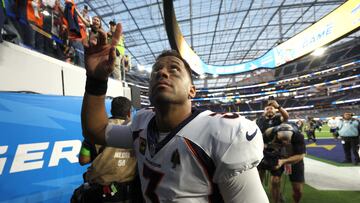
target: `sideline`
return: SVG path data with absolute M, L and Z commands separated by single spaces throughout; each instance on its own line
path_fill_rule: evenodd
M 326 163 L 309 158 L 305 157 L 304 159 L 305 167 L 305 183 L 319 190 L 357 191 L 360 191 L 360 166 L 342 167 L 336 166 Z

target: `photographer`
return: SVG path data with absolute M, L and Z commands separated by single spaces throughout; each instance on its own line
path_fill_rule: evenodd
M 265 136 L 265 131 L 270 128 L 273 127 L 280 125 L 282 122 L 286 122 L 288 120 L 289 116 L 286 110 L 279 105 L 275 99 L 271 96 L 269 98 L 268 105 L 265 107 L 263 115 L 256 120 L 256 123 L 259 127 L 261 131 L 263 136 L 264 146 L 266 149 L 267 144 L 271 142 L 274 139 L 269 137 Z M 263 182 L 265 175 L 265 170 L 261 163 L 258 167 L 258 169 L 261 181 Z M 277 109 L 279 111 L 280 115 L 276 114 Z
M 298 129 L 296 125 L 291 124 L 287 123 L 284 123 L 278 126 L 270 128 L 265 132 L 265 136 L 270 137 L 274 137 L 272 141 L 264 152 L 264 159 L 262 160 L 262 164 L 265 168 L 271 172 L 271 192 L 272 198 L 275 203 L 279 202 L 280 198 L 280 190 L 281 176 L 284 171 L 289 175 L 290 180 L 292 184 L 294 202 L 299 202 L 301 198 L 303 189 L 304 179 L 304 164 L 303 159 L 305 155 L 305 148 L 304 137 Z
M 313 142 L 317 142 L 316 141 L 315 131 L 317 127 L 317 123 L 314 119 L 314 117 L 310 116 L 308 116 L 306 121 L 305 123 L 305 127 L 304 129 L 307 135 L 307 139 L 309 143 L 311 139 Z
M 264 135 L 265 132 L 268 128 L 280 125 L 282 122 L 286 122 L 288 120 L 289 116 L 287 111 L 279 105 L 277 101 L 271 96 L 269 99 L 268 103 L 264 110 L 264 112 L 262 116 L 256 120 L 256 123 L 259 127 L 263 135 L 264 143 L 267 144 L 267 143 L 272 141 L 272 139 L 267 139 Z M 279 111 L 280 115 L 276 114 L 276 111 Z

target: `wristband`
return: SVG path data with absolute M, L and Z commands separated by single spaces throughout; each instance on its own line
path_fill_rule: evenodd
M 91 154 L 90 150 L 89 150 L 86 148 L 82 147 L 80 151 L 80 154 L 84 156 L 90 156 Z
M 108 80 L 102 80 L 96 79 L 90 76 L 87 76 L 86 84 L 85 89 L 86 93 L 93 95 L 99 96 L 101 95 L 105 95 L 107 90 L 107 84 Z

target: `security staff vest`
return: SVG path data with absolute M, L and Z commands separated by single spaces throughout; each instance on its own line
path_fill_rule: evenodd
M 103 185 L 108 185 L 114 182 L 118 182 L 119 183 L 131 181 L 133 180 L 136 174 L 136 161 L 135 154 L 133 149 L 124 149 L 109 147 L 104 147 L 100 145 L 96 145 L 96 149 L 99 153 L 88 169 L 86 176 L 86 181 L 96 183 Z M 124 122 L 123 120 L 119 121 L 119 119 L 110 119 L 110 123 L 120 124 Z

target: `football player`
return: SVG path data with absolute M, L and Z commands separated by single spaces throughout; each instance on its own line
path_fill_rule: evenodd
M 175 51 L 164 52 L 157 58 L 152 70 L 150 81 L 149 94 L 150 101 L 154 108 L 140 110 L 133 120 L 131 126 L 119 126 L 108 124 L 104 103 L 107 86 L 107 80 L 113 69 L 115 56 L 114 48 L 120 35 L 122 25 L 117 25 L 114 39 L 111 44 L 106 44 L 106 34 L 100 29 L 98 43 L 85 46 L 87 79 L 82 109 L 82 122 L 84 135 L 98 144 L 124 148 L 134 147 L 138 161 L 138 167 L 144 199 L 148 202 L 154 203 L 161 202 L 217 202 L 230 202 L 234 203 L 247 202 L 269 202 L 260 180 L 256 167 L 263 156 L 263 144 L 261 132 L 255 123 L 237 114 L 227 113 L 222 114 L 209 111 L 199 111 L 191 108 L 191 99 L 195 96 L 196 90 L 191 78 L 191 70 L 187 62 Z

